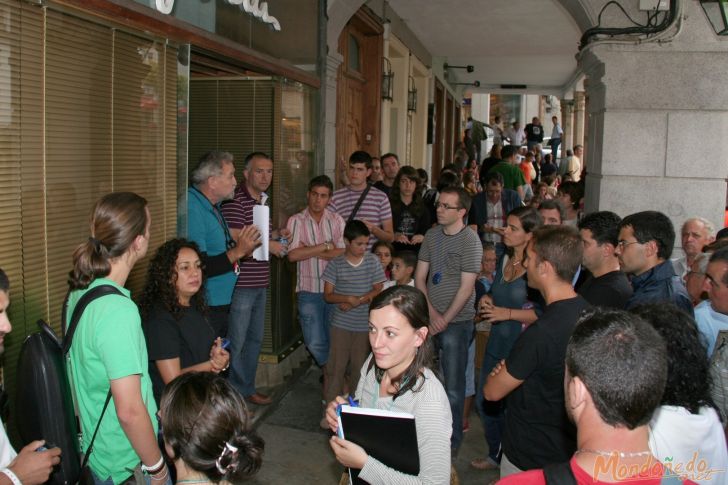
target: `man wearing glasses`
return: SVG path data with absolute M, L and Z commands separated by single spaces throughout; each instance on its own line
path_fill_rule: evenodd
M 616 251 L 622 270 L 634 276 L 631 281 L 634 292 L 626 306 L 627 310 L 641 303 L 669 302 L 675 304 L 693 317 L 693 309 L 690 298 L 682 281 L 675 273 L 670 259 L 675 239 L 675 232 L 672 222 L 665 214 L 655 211 L 644 211 L 627 216 L 619 223 L 619 233 Z
M 473 334 L 473 319 L 475 315 L 474 284 L 479 273 L 483 247 L 476 233 L 465 225 L 464 219 L 470 208 L 471 199 L 463 189 L 458 187 L 447 187 L 441 190 L 436 209 L 438 225 L 427 232 L 419 253 L 414 285 L 427 296 L 430 315 L 430 330 L 441 359 L 445 387 L 451 408 L 453 427 L 451 438 L 451 449 L 455 456 L 463 438 L 463 410 L 465 395 L 465 374 L 467 363 L 468 348 Z

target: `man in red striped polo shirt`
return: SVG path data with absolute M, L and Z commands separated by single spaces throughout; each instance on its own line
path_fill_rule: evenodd
M 258 361 L 264 330 L 264 322 L 267 293 L 270 277 L 270 261 L 257 261 L 250 256 L 240 261 L 239 272 L 231 303 L 228 336 L 231 342 L 230 351 L 230 382 L 247 401 L 259 405 L 269 404 L 272 399 L 255 391 L 255 380 Z M 273 161 L 266 153 L 254 152 L 247 156 L 244 162 L 244 170 L 245 180 L 236 188 L 233 200 L 222 205 L 222 212 L 234 240 L 243 227 L 253 224 L 253 209 L 255 205 L 266 204 L 268 197 L 264 193 L 270 185 L 273 177 Z M 284 256 L 287 248 L 274 239 L 278 236 L 278 231 L 270 231 L 269 254 L 279 257 Z M 282 229 L 281 235 L 287 236 L 288 230 Z
M 288 256 L 289 261 L 297 263 L 297 282 L 296 287 L 299 318 L 306 346 L 318 365 L 323 368 L 328 359 L 329 349 L 329 325 L 330 315 L 333 305 L 326 303 L 323 297 L 324 283 L 321 278 L 329 261 L 343 253 L 345 247 L 343 237 L 345 222 L 341 216 L 326 208 L 333 194 L 333 184 L 328 176 L 320 175 L 312 179 L 309 183 L 307 195 L 307 207 L 302 211 L 290 217 L 287 224 L 291 237 Z

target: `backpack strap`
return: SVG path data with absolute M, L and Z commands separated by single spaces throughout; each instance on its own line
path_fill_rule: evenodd
M 370 190 L 371 186 L 371 185 L 367 184 L 367 186 L 360 196 L 349 217 L 346 222 L 351 222 L 355 217 L 363 202 Z
M 88 447 L 86 450 L 81 466 L 82 470 L 86 466 L 91 454 L 93 447 L 100 425 L 109 403 L 112 397 L 111 389 L 109 389 L 102 411 Z
M 125 296 L 120 290 L 110 284 L 101 285 L 89 290 L 80 298 L 75 307 L 71 317 L 70 325 L 66 329 L 66 319 L 70 290 L 64 301 L 61 320 L 64 335 L 62 343 L 62 350 L 64 357 L 69 352 L 74 334 L 85 308 L 93 301 L 104 296 L 113 294 Z M 81 467 L 83 469 L 87 464 L 93 449 L 93 445 L 102 421 L 112 396 L 111 388 L 109 390 L 102 411 L 87 449 L 85 453 Z
M 543 469 L 546 485 L 577 485 L 576 479 L 570 465 L 570 461 L 565 462 L 546 465 Z
M 61 323 L 63 335 L 62 346 L 62 350 L 64 357 L 70 349 L 73 337 L 81 317 L 87 306 L 96 299 L 106 295 L 115 294 L 125 296 L 117 288 L 111 285 L 101 285 L 89 290 L 80 298 L 75 307 L 72 315 L 70 325 L 66 328 L 66 319 L 70 290 L 64 301 L 61 319 Z

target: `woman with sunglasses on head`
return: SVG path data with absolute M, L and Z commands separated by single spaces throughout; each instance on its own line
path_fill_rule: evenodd
M 140 300 L 140 306 L 150 362 L 150 373 L 154 387 L 155 398 L 158 403 L 164 386 L 182 373 L 193 371 L 204 371 L 218 373 L 226 369 L 229 362 L 229 354 L 222 346 L 222 340 L 216 335 L 207 317 L 204 286 L 204 276 L 199 249 L 195 243 L 184 239 L 171 239 L 160 247 L 149 265 L 147 282 Z
M 481 367 L 479 381 L 476 394 L 476 408 L 482 420 L 489 450 L 488 458 L 471 460 L 471 466 L 482 471 L 499 468 L 501 433 L 503 426 L 503 409 L 500 402 L 485 401 L 482 390 L 488 375 L 497 363 L 508 356 L 524 325 L 529 325 L 538 319 L 533 303 L 542 303 L 543 299 L 538 291 L 528 287 L 525 268 L 523 264 L 526 248 L 530 241 L 532 233 L 543 224 L 543 219 L 536 209 L 529 207 L 517 207 L 509 212 L 503 234 L 503 242 L 507 250 L 498 263 L 496 275 L 491 287 L 490 294 L 483 296 L 478 303 L 478 317 L 492 324 Z
M 420 469 L 418 476 L 404 474 L 386 466 L 355 443 L 333 436 L 329 441 L 338 461 L 344 466 L 360 469 L 359 478 L 371 484 L 414 483 L 449 483 L 451 470 L 450 436 L 452 431 L 452 421 L 449 402 L 443 386 L 432 371 L 433 350 L 429 335 L 429 312 L 426 298 L 420 290 L 407 286 L 394 286 L 377 295 L 370 305 L 370 322 L 369 337 L 372 353 L 363 366 L 355 395 L 361 407 L 404 412 L 415 415 Z M 338 428 L 336 411 L 337 405 L 348 403 L 340 395 L 328 405 L 326 417 L 332 432 Z

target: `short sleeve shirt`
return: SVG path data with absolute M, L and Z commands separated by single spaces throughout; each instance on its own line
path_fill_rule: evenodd
M 341 216 L 327 209 L 323 213 L 319 222 L 315 221 L 306 208 L 304 210 L 290 217 L 287 223 L 287 228 L 291 233 L 291 239 L 289 245 L 289 251 L 302 247 L 315 246 L 323 243 L 330 242 L 337 248 L 344 248 L 343 234 L 345 223 Z M 297 277 L 296 292 L 302 291 L 316 293 L 323 293 L 324 282 L 321 278 L 328 264 L 327 260 L 316 257 L 312 257 L 297 262 Z
M 380 190 L 371 186 L 369 191 L 356 214 L 354 219 L 361 220 L 366 220 L 382 228 L 384 222 L 392 219 L 392 215 L 390 203 L 387 195 Z M 363 192 L 357 192 L 352 190 L 348 187 L 343 188 L 335 191 L 330 203 L 328 209 L 339 214 L 346 222 Z M 378 239 L 371 235 L 369 242 L 368 248 L 369 252 Z
M 100 278 L 93 281 L 88 289 L 71 291 L 66 317 L 68 322 L 79 299 L 90 289 L 103 284 L 113 285 L 126 296 L 107 295 L 93 301 L 87 306 L 75 332 L 67 365 L 76 397 L 83 435 L 83 448 L 87 448 L 100 417 L 110 386 L 110 381 L 139 374 L 141 383 L 141 395 L 155 433 L 157 429 L 156 407 L 149 375 L 147 350 L 138 309 L 129 296 L 129 291 L 106 278 Z M 100 477 L 112 477 L 116 484 L 129 476 L 140 460 L 119 423 L 114 403 L 112 398 L 103 417 L 89 462 L 93 471 Z
M 519 168 L 506 162 L 500 162 L 491 168 L 489 172 L 498 172 L 503 176 L 504 182 L 504 188 L 513 190 L 517 190 L 517 188 L 526 184 L 526 182 L 522 172 Z
M 233 200 L 227 202 L 222 205 L 222 212 L 226 221 L 230 228 L 238 230 L 253 224 L 253 207 L 259 203 L 249 193 L 244 183 L 242 183 L 236 188 Z M 234 287 L 247 288 L 265 288 L 269 285 L 270 261 L 258 261 L 250 257 L 240 261 L 238 277 Z M 269 219 L 269 230 L 272 227 Z
M 563 386 L 565 368 L 564 363 L 567 344 L 575 326 L 582 313 L 590 305 L 580 296 L 548 304 L 539 319 L 525 330 L 516 341 L 506 361 L 508 373 L 523 383 L 507 396 L 506 401 L 507 410 L 503 438 L 503 450 L 513 464 L 523 470 L 541 468 L 547 464 L 567 461 L 576 449 L 575 428 L 566 415 Z
M 155 399 L 159 402 L 164 387 L 164 383 L 154 361 L 179 358 L 181 369 L 209 361 L 210 351 L 216 337 L 213 329 L 207 320 L 197 309 L 190 307 L 182 308 L 179 320 L 175 319 L 173 315 L 160 303 L 153 308 L 143 323 L 143 327 L 147 343 L 150 375 L 153 383 Z
M 429 263 L 429 273 L 427 277 L 427 288 L 429 300 L 438 312 L 443 313 L 449 308 L 460 286 L 462 273 L 479 273 L 483 251 L 481 242 L 476 232 L 466 227 L 456 234 L 452 235 L 445 234 L 442 226 L 436 226 L 427 232 L 417 259 Z M 475 315 L 474 303 L 475 295 L 473 287 L 470 296 L 463 307 L 453 321 L 471 321 Z
M 329 263 L 321 278 L 334 286 L 334 294 L 360 296 L 370 292 L 374 284 L 383 283 L 386 279 L 380 262 L 374 254 L 367 252 L 359 266 L 354 266 L 348 262 L 345 254 L 334 259 Z M 335 327 L 354 332 L 363 332 L 368 331 L 369 314 L 368 305 L 363 304 L 346 311 L 341 310 L 338 305 L 334 307 L 331 323 Z
M 581 286 L 578 291 L 591 305 L 596 306 L 619 309 L 624 309 L 629 299 L 633 293 L 632 287 L 626 275 L 622 271 L 616 270 L 603 275 L 597 278 L 589 277 Z
M 226 223 L 218 207 L 214 206 L 201 192 L 191 186 L 188 190 L 188 238 L 196 243 L 199 247 L 201 252 L 210 257 L 217 256 L 227 251 L 227 238 L 229 234 Z M 209 305 L 214 306 L 226 305 L 230 304 L 235 284 L 237 278 L 231 266 L 230 271 L 220 275 L 209 277 L 206 282 L 206 298 Z

